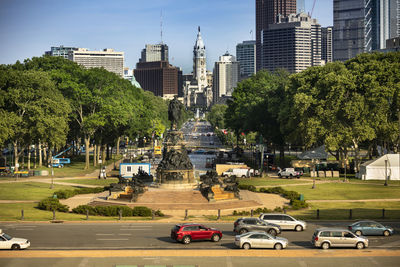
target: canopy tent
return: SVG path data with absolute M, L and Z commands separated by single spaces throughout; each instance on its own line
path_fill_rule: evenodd
M 400 180 L 400 154 L 386 154 L 377 159 L 373 160 L 363 163 L 360 167 L 360 171 L 358 174 L 358 178 L 365 180 L 385 180 L 385 171 L 389 177 L 389 180 Z M 387 161 L 387 167 L 385 167 L 385 161 Z
M 306 151 L 297 156 L 299 157 L 298 158 L 302 160 L 322 159 L 326 159 L 328 158 L 328 154 L 325 150 L 325 146 L 323 145 L 321 146 L 316 148 L 312 150 Z

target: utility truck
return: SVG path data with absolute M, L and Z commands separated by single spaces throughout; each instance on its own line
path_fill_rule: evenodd
M 250 177 L 250 173 L 251 173 L 249 169 L 245 168 L 232 168 L 222 173 L 223 178 L 224 177 L 229 177 L 233 176 L 245 178 L 248 177 Z

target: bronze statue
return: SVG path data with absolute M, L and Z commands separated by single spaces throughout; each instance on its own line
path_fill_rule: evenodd
M 168 118 L 171 122 L 171 130 L 176 130 L 178 126 L 178 122 L 180 121 L 181 117 L 182 105 L 179 101 L 176 96 L 173 97 L 175 98 L 171 100 L 169 104 L 168 113 Z

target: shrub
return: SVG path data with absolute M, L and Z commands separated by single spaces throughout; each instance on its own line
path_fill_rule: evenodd
M 72 190 L 66 189 L 68 190 L 59 190 L 53 193 L 58 196 L 56 197 L 60 199 L 65 199 L 70 198 L 76 195 L 81 194 L 99 193 L 105 191 L 105 188 L 103 187 L 97 187 L 93 188 L 79 188 Z
M 69 209 L 67 205 L 64 205 L 59 202 L 59 199 L 55 198 L 49 197 L 39 202 L 37 208 L 38 208 L 42 210 L 54 211 L 52 210 L 63 212 L 68 212 L 68 208 Z
M 296 210 L 304 208 L 307 208 L 308 207 L 308 203 L 307 203 L 303 200 L 298 200 L 294 199 L 296 200 L 291 200 L 291 203 L 290 203 L 292 207 L 292 209 Z
M 75 213 L 80 214 L 86 214 L 86 210 L 88 210 L 90 215 L 94 215 L 107 216 L 112 217 L 119 216 L 119 211 L 122 210 L 122 216 L 125 217 L 137 216 L 144 217 L 148 217 L 152 216 L 152 210 L 149 208 L 141 206 L 135 207 L 132 209 L 127 206 L 98 206 L 94 207 L 86 205 L 81 205 L 71 210 Z M 159 210 L 155 211 L 155 216 L 159 216 L 161 217 L 165 215 Z
M 256 192 L 257 191 L 255 186 L 251 185 L 239 185 L 238 188 L 244 190 L 248 190 L 254 192 Z
M 133 216 L 140 216 L 145 217 L 152 216 L 152 212 L 151 209 L 150 209 L 146 207 L 141 206 L 137 206 L 133 208 L 132 212 Z
M 97 213 L 95 207 L 87 205 L 81 205 L 73 209 L 72 210 L 73 213 L 82 214 L 86 214 L 86 210 L 90 211 L 89 212 L 89 215 L 97 215 Z

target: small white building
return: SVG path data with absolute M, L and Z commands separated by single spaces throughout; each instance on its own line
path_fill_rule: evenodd
M 400 154 L 387 154 L 380 157 L 380 158 L 363 163 L 360 167 L 360 171 L 357 177 L 363 180 L 385 180 L 385 172 L 390 180 L 400 180 Z M 385 161 L 387 162 L 385 165 Z
M 127 178 L 132 178 L 134 175 L 138 174 L 139 170 L 143 170 L 145 172 L 150 175 L 151 174 L 150 170 L 151 168 L 151 164 L 149 163 L 120 163 L 119 170 L 120 168 L 120 174 L 119 172 L 120 177 Z

